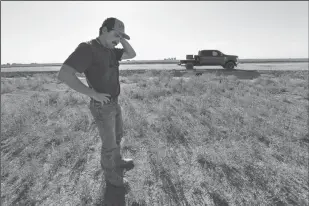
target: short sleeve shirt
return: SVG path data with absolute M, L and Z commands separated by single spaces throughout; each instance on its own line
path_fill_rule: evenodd
M 93 40 L 79 44 L 73 53 L 65 60 L 64 64 L 70 66 L 80 73 L 84 73 L 86 77 L 87 81 L 89 87 L 100 93 L 106 93 L 111 95 L 111 97 L 116 97 L 120 94 L 119 71 L 119 61 L 121 61 L 121 58 L 124 51 L 121 49 L 116 48 L 112 49 L 107 48 L 101 45 L 97 38 Z

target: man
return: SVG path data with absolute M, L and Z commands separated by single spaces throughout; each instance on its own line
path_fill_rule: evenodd
M 119 72 L 119 62 L 123 59 L 130 59 L 135 57 L 136 53 L 129 43 L 125 39 L 129 40 L 131 38 L 125 33 L 123 22 L 115 18 L 107 18 L 103 23 L 99 31 L 99 37 L 90 41 L 79 44 L 75 51 L 66 59 L 58 74 L 58 78 L 74 90 L 90 97 L 90 110 L 95 120 L 102 141 L 101 158 L 101 166 L 104 171 L 105 179 L 106 183 L 117 187 L 122 186 L 126 186 L 126 181 L 123 177 L 124 170 L 129 170 L 134 167 L 133 160 L 129 159 L 123 159 L 120 154 L 120 144 L 123 134 L 121 107 L 118 103 L 118 97 L 120 93 Z M 75 75 L 75 72 L 84 73 L 89 87 L 83 84 Z M 123 49 L 114 48 L 119 42 L 123 45 Z

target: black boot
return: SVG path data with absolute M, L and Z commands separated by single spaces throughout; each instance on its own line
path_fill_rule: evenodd
M 133 159 L 127 158 L 123 158 L 122 155 L 120 155 L 120 149 L 121 145 L 120 142 L 116 142 L 118 147 L 117 149 L 118 151 L 118 156 L 119 154 L 120 156 L 120 160 L 119 167 L 123 169 L 124 169 L 125 172 L 130 170 L 134 168 L 134 164 Z
M 134 163 L 132 159 L 127 159 L 121 158 L 121 162 L 120 167 L 124 169 L 126 171 L 128 171 L 134 168 Z

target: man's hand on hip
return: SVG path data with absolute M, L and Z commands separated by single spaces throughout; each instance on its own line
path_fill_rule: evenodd
M 95 92 L 91 97 L 96 100 L 104 104 L 105 103 L 109 102 L 110 100 L 111 95 L 110 94 L 102 93 Z

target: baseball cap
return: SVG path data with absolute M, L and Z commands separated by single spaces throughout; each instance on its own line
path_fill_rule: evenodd
M 125 29 L 124 24 L 123 22 L 116 18 L 109 18 L 107 19 L 103 22 L 102 27 L 106 26 L 110 28 L 110 29 L 115 31 L 123 37 L 121 38 L 124 38 L 128 40 L 130 40 L 130 37 L 125 33 Z

